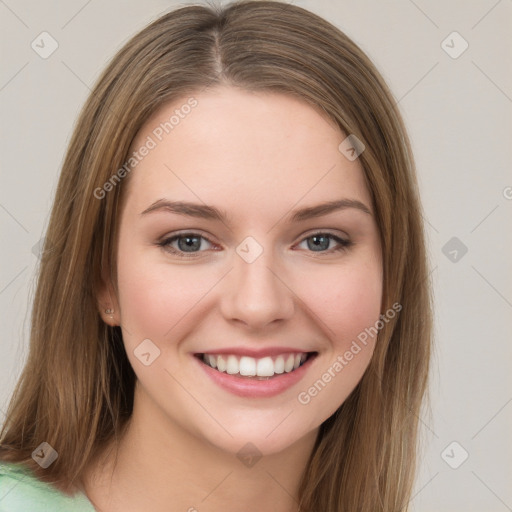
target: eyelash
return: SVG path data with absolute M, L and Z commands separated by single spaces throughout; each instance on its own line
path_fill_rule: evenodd
M 176 249 L 169 244 L 181 238 L 191 237 L 203 239 L 213 245 L 216 245 L 206 237 L 196 232 L 184 232 L 164 239 L 156 244 L 166 251 L 183 258 L 195 258 L 204 251 L 200 251 L 188 253 Z M 347 250 L 347 249 L 353 245 L 352 241 L 341 238 L 338 236 L 328 232 L 319 231 L 309 235 L 301 240 L 299 244 L 313 237 L 322 235 L 322 236 L 327 237 L 335 241 L 339 244 L 338 247 L 324 251 L 318 251 L 320 255 L 325 254 L 330 254 Z M 313 253 L 317 251 L 309 251 Z

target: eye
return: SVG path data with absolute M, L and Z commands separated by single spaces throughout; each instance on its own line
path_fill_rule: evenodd
M 196 232 L 185 232 L 168 237 L 157 243 L 158 246 L 163 248 L 164 250 L 180 257 L 187 258 L 195 257 L 200 253 L 208 249 L 203 242 L 210 246 L 214 244 L 207 238 L 201 234 Z M 344 239 L 331 233 L 325 232 L 316 232 L 303 239 L 299 245 L 306 243 L 308 250 L 315 253 L 329 254 L 345 250 L 353 244 L 350 240 Z M 331 241 L 338 245 L 331 248 Z
M 161 247 L 165 250 L 180 257 L 194 257 L 199 252 L 204 252 L 199 249 L 204 248 L 204 244 L 202 242 L 204 241 L 211 245 L 212 242 L 199 233 L 190 232 L 186 232 L 169 237 L 157 243 Z
M 325 232 L 316 232 L 303 239 L 302 244 L 306 241 L 307 249 L 313 252 L 318 252 L 330 254 L 331 253 L 345 250 L 353 244 L 350 240 L 344 239 L 331 233 Z M 330 249 L 331 241 L 333 241 L 338 244 L 338 246 Z

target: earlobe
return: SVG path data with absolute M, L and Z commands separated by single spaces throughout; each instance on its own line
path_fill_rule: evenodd
M 117 326 L 118 324 L 114 317 L 115 310 L 112 308 L 105 308 L 103 318 L 104 322 L 111 326 Z
M 111 285 L 104 282 L 102 282 L 97 293 L 97 300 L 99 312 L 104 322 L 111 326 L 115 326 L 119 325 L 119 309 L 115 300 L 115 294 L 112 289 Z
M 107 301 L 105 308 L 105 303 L 99 305 L 99 311 L 102 318 L 105 323 L 111 326 L 115 326 L 119 325 L 118 316 L 117 310 L 111 305 Z

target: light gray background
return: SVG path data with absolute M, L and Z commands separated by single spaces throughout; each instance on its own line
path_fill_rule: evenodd
M 422 414 L 424 447 L 412 505 L 416 512 L 497 512 L 512 510 L 512 386 L 511 369 L 512 285 L 510 259 L 512 243 L 511 215 L 512 205 L 511 143 L 512 77 L 510 62 L 512 43 L 512 2 L 508 0 L 449 1 L 399 0 L 393 2 L 345 0 L 294 0 L 296 4 L 322 15 L 352 37 L 377 65 L 399 101 L 412 141 L 417 163 L 429 243 L 436 308 L 436 349 L 432 379 L 432 415 Z M 0 420 L 27 353 L 30 302 L 38 260 L 33 249 L 44 233 L 63 155 L 79 110 L 104 64 L 131 36 L 164 11 L 188 2 L 117 0 L 58 0 L 48 1 L 0 0 L 2 63 L 0 74 L 0 101 L 2 109 L 0 215 L 1 237 L 0 309 Z M 30 46 L 43 30 L 49 32 L 60 46 L 48 59 L 42 59 Z M 441 44 L 455 30 L 470 46 L 462 55 L 452 59 Z M 465 255 L 455 247 L 457 259 L 447 243 L 454 236 L 469 249 Z M 462 41 L 451 36 L 446 42 L 454 53 L 461 49 Z M 455 469 L 462 459 L 465 449 L 469 458 Z

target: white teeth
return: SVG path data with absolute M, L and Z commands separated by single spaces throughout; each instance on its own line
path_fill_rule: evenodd
M 295 359 L 293 354 L 292 354 L 290 355 L 289 355 L 285 362 L 285 364 L 284 369 L 286 373 L 290 372 L 293 370 L 294 364 Z
M 222 356 L 218 356 L 217 359 L 217 369 L 222 372 L 226 371 L 227 367 L 227 364 L 226 359 Z M 215 359 L 215 356 L 211 356 L 214 357 Z
M 270 377 L 274 375 L 275 371 L 274 368 L 274 364 L 271 357 L 265 357 L 263 358 L 258 360 L 257 365 L 257 375 L 260 376 L 266 376 Z
M 247 376 L 256 376 L 256 360 L 253 358 L 243 356 L 245 357 L 241 357 L 239 364 L 239 371 L 240 375 Z
M 233 355 L 229 355 L 227 361 L 227 365 L 226 372 L 229 374 L 235 374 L 239 373 L 239 364 L 237 358 Z
M 274 371 L 276 374 L 280 374 L 284 373 L 284 369 L 285 365 L 284 358 L 283 356 L 278 356 L 275 361 L 274 364 Z
M 258 359 L 249 356 L 221 355 L 203 354 L 202 359 L 204 363 L 221 372 L 226 372 L 232 375 L 238 374 L 248 377 L 271 377 L 275 374 L 279 374 L 288 373 L 300 367 L 306 361 L 307 357 L 307 353 L 292 353 L 290 354 L 283 354 L 274 358 L 269 356 Z

